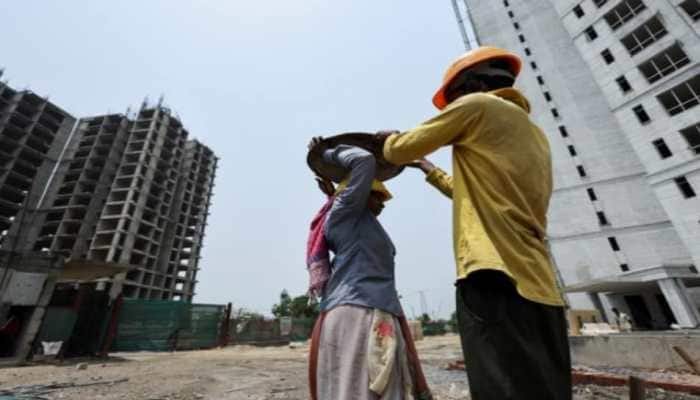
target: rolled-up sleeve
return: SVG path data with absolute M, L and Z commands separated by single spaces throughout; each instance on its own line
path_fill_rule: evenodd
M 384 144 L 383 151 L 384 159 L 396 165 L 403 165 L 424 157 L 443 146 L 451 144 L 459 140 L 464 134 L 468 132 L 473 124 L 481 118 L 482 112 L 482 98 L 483 94 L 466 95 L 463 99 L 455 101 L 436 116 L 405 133 L 393 135 L 387 138 Z
M 436 168 L 426 175 L 426 181 L 446 196 L 451 199 L 453 194 L 453 181 L 451 176 L 444 171 L 439 168 Z

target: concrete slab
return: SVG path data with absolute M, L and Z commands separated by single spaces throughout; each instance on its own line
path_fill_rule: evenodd
M 596 366 L 631 368 L 668 369 L 673 368 L 686 369 L 686 365 L 682 358 L 673 350 L 673 346 L 681 347 L 694 359 L 700 358 L 700 331 L 688 331 L 680 333 L 668 332 L 619 334 L 603 336 L 583 336 L 569 337 L 573 364 Z

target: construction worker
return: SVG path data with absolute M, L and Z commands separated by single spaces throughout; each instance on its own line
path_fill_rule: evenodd
M 471 393 L 474 400 L 507 399 L 571 399 L 571 369 L 564 305 L 545 243 L 547 211 L 552 189 L 552 171 L 549 144 L 542 131 L 529 117 L 529 101 L 512 86 L 521 69 L 521 60 L 515 55 L 495 47 L 480 47 L 461 56 L 448 68 L 441 86 L 433 98 L 434 105 L 442 112 L 408 132 L 384 131 L 377 133 L 377 139 L 383 142 L 384 159 L 398 165 L 406 164 L 422 169 L 427 175 L 427 181 L 453 200 L 453 235 L 457 272 L 457 294 L 458 320 Z M 422 158 L 444 146 L 452 146 L 453 178 Z
M 615 322 L 617 327 L 619 331 L 624 333 L 631 332 L 632 328 L 632 320 L 629 315 L 623 312 L 620 312 L 617 308 L 613 307 L 612 310 L 615 316 Z

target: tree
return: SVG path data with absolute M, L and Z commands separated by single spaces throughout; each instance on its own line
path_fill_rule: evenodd
M 272 306 L 272 314 L 277 318 L 283 317 L 306 318 L 316 318 L 320 312 L 318 303 L 314 301 L 311 301 L 307 295 L 303 295 L 292 298 L 285 289 L 280 293 L 280 302 Z
M 291 312 L 290 309 L 292 300 L 285 288 L 280 295 L 280 300 L 279 304 L 273 305 L 272 310 L 272 314 L 277 318 L 291 316 Z
M 431 322 L 431 318 L 427 313 L 423 313 L 418 319 L 419 320 L 424 324 L 430 323 Z
M 301 318 L 316 318 L 320 312 L 319 308 L 319 304 L 314 300 L 309 299 L 308 295 L 301 295 L 293 298 L 290 306 L 290 313 L 292 317 Z

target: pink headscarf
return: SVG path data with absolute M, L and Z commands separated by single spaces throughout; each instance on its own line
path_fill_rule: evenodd
M 310 296 L 318 297 L 322 295 L 325 286 L 331 275 L 330 264 L 330 256 L 324 233 L 325 222 L 328 214 L 331 208 L 335 197 L 332 195 L 312 220 L 307 245 L 306 263 L 309 274 L 309 287 L 308 292 Z

